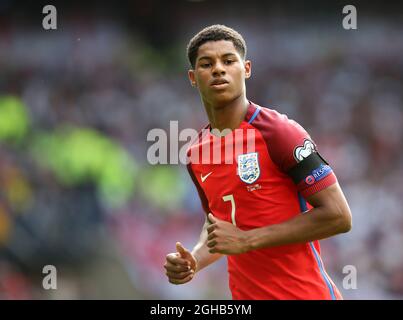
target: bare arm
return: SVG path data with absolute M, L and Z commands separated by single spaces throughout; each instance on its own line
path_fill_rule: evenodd
M 208 235 L 207 228 L 210 225 L 207 216 L 201 232 L 199 241 L 195 246 L 192 251 L 192 253 L 196 260 L 197 261 L 196 266 L 196 272 L 213 263 L 223 256 L 222 254 L 218 253 L 210 253 L 207 244 L 207 239 Z
M 166 270 L 166 274 L 170 283 L 178 285 L 187 283 L 193 279 L 195 273 L 219 259 L 223 255 L 219 253 L 210 254 L 207 244 L 207 227 L 209 223 L 206 217 L 206 221 L 203 226 L 199 241 L 194 248 L 192 252 L 188 250 L 179 242 L 176 243 L 177 252 L 173 253 L 169 253 L 166 257 L 166 261 L 164 267 Z
M 327 238 L 340 233 L 348 232 L 351 228 L 352 224 L 351 213 L 349 207 L 342 191 L 338 183 L 335 183 L 327 188 L 311 196 L 307 200 L 314 208 L 305 213 L 298 216 L 283 223 L 255 229 L 248 231 L 248 242 L 251 250 L 255 249 L 267 247 L 283 245 L 293 243 L 300 243 Z
M 213 217 L 214 223 L 207 227 L 208 235 L 208 245 L 210 253 L 237 254 L 261 248 L 277 246 L 295 243 L 300 243 L 323 239 L 341 233 L 348 232 L 351 228 L 351 213 L 349 207 L 342 191 L 338 183 L 335 183 L 327 188 L 311 196 L 307 200 L 314 208 L 283 223 L 258 228 L 246 231 L 243 231 L 229 223 Z

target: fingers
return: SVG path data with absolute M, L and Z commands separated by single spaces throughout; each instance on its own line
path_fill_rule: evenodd
M 217 241 L 215 240 L 211 240 L 213 241 L 209 241 L 207 244 L 207 247 L 212 248 L 217 245 Z
M 185 267 L 190 265 L 190 262 L 187 260 L 180 257 L 179 253 L 171 253 L 166 256 L 166 260 L 172 264 L 174 265 L 178 265 L 185 266 Z
M 167 271 L 166 274 L 169 279 L 182 280 L 194 274 L 194 271 L 192 270 L 188 270 L 190 271 L 182 272 L 175 272 Z
M 212 224 L 207 227 L 207 232 L 210 234 L 212 232 L 217 228 L 217 224 L 213 223 L 215 224 Z
M 208 241 L 207 245 L 209 248 L 209 252 L 210 254 L 219 253 L 224 253 L 223 248 L 224 247 L 216 242 L 218 241 L 213 240 L 209 242 Z
M 219 245 L 217 240 L 216 235 L 212 234 L 212 237 L 213 239 L 207 242 L 207 247 L 210 248 L 209 251 L 209 253 L 213 254 L 214 253 L 223 253 L 221 249 L 222 245 Z
M 169 278 L 169 282 L 176 285 L 183 284 L 188 282 L 193 279 L 193 274 L 190 275 L 183 279 L 177 279 Z
M 213 239 L 217 237 L 217 235 L 213 230 L 210 234 L 209 232 L 207 239 L 208 241 Z
M 207 245 L 207 247 L 212 248 L 214 248 L 217 244 L 218 237 L 217 232 L 218 231 L 215 231 L 216 224 L 209 226 L 210 230 L 208 230 Z M 211 253 L 215 253 L 210 250 L 209 251 Z
M 209 222 L 210 220 L 210 225 L 207 226 L 207 232 L 210 233 L 214 230 L 219 228 L 219 225 L 222 223 L 228 223 L 226 222 L 221 220 L 215 217 L 210 213 L 208 215 Z
M 223 252 L 216 247 L 215 247 L 211 249 L 210 248 L 209 253 L 213 254 L 216 253 L 225 253 Z
M 214 223 L 217 222 L 217 219 L 214 217 L 212 213 L 210 213 L 208 214 L 208 218 L 210 222 L 210 223 Z
M 166 275 L 170 283 L 178 285 L 188 282 L 193 278 L 194 274 L 194 270 L 191 269 L 190 264 L 187 260 L 181 258 L 179 253 L 173 253 L 166 255 L 166 263 L 163 265 L 166 270 Z
M 182 272 L 186 272 L 191 270 L 191 266 L 175 265 L 169 262 L 167 262 L 164 264 L 164 268 L 168 271 L 177 273 Z
M 179 254 L 183 257 L 185 257 L 185 256 L 187 252 L 187 251 L 182 245 L 180 242 L 177 242 L 176 245 L 176 249 Z

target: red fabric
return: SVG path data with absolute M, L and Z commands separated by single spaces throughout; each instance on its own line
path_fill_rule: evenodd
M 248 230 L 264 226 L 281 223 L 301 213 L 301 205 L 297 192 L 302 191 L 305 196 L 318 192 L 337 181 L 332 172 L 319 181 L 309 185 L 300 184 L 296 185 L 286 173 L 298 162 L 294 156 L 295 148 L 304 144 L 304 139 L 311 139 L 304 129 L 295 122 L 273 110 L 262 108 L 253 121 L 249 123 L 259 106 L 251 103 L 245 118 L 238 129 L 231 132 L 226 138 L 233 137 L 232 146 L 234 151 L 231 155 L 233 163 L 225 163 L 225 153 L 224 138 L 214 136 L 208 132 L 200 135 L 198 140 L 190 147 L 189 154 L 200 151 L 203 145 L 210 148 L 209 160 L 213 158 L 212 153 L 217 152 L 221 154 L 221 163 L 190 163 L 188 168 L 202 198 L 203 207 L 220 219 L 234 223 L 242 230 Z M 229 285 L 234 299 L 331 299 L 332 295 L 341 300 L 341 295 L 327 274 L 320 258 L 319 242 L 315 241 L 311 243 L 294 244 L 256 250 L 244 254 L 228 256 Z M 255 147 L 252 151 L 257 153 L 259 172 L 251 171 L 256 180 L 249 183 L 241 180 L 238 170 L 238 156 L 247 153 L 248 131 L 254 133 L 254 137 L 249 136 L 249 142 L 254 139 Z M 234 221 L 231 213 L 234 209 L 232 204 L 236 204 Z M 242 148 L 236 152 L 235 144 L 241 144 Z M 252 160 L 253 168 L 256 168 L 256 161 Z M 241 172 L 242 177 L 249 177 Z M 228 201 L 232 197 L 233 201 Z

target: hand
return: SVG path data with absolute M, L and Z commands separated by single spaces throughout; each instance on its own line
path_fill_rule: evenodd
M 207 242 L 207 246 L 210 248 L 209 253 L 218 253 L 230 255 L 244 253 L 250 250 L 247 241 L 247 233 L 228 222 L 219 219 L 215 217 L 209 212 L 208 218 L 211 223 L 207 228 L 208 235 Z
M 173 284 L 183 284 L 189 282 L 193 277 L 196 270 L 196 259 L 186 248 L 185 249 L 179 241 L 176 244 L 177 253 L 171 253 L 166 256 L 166 261 L 164 265 L 169 282 Z

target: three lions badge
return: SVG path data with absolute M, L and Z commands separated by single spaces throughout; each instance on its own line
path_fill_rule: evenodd
M 254 182 L 259 178 L 260 174 L 260 170 L 258 158 L 258 154 L 257 152 L 253 152 L 253 153 L 242 154 L 238 155 L 238 174 L 241 180 L 246 183 L 250 184 Z

